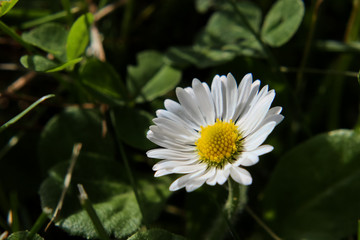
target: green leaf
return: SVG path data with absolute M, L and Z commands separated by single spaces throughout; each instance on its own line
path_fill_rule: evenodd
M 63 70 L 69 67 L 73 66 L 82 60 L 82 58 L 73 59 L 68 62 L 64 63 L 58 63 L 40 55 L 36 55 L 28 56 L 30 55 L 25 55 L 20 58 L 20 61 L 22 65 L 26 68 L 36 71 L 41 72 L 54 72 Z
M 130 240 L 185 240 L 185 238 L 181 236 L 177 235 L 162 229 L 151 229 L 144 231 L 140 231 L 135 234 L 129 238 L 127 239 Z
M 18 231 L 20 232 L 15 232 L 10 235 L 7 239 L 8 240 L 28 240 L 28 238 L 29 232 L 27 231 Z M 32 239 L 33 240 L 43 240 L 45 239 L 40 236 L 41 235 L 35 234 Z
M 174 68 L 165 64 L 163 60 L 163 55 L 157 52 L 153 51 L 146 51 L 138 54 L 137 58 L 138 62 L 138 66 L 128 66 L 128 77 L 127 81 L 129 90 L 138 103 L 141 103 L 145 101 L 151 101 L 160 96 L 164 95 L 175 87 L 179 82 L 181 78 L 181 72 Z
M 196 0 L 195 3 L 196 8 L 200 13 L 204 13 L 209 10 L 209 8 L 213 6 L 214 4 L 214 0 Z
M 81 207 L 78 200 L 78 193 L 76 183 L 82 183 L 100 220 L 108 234 L 118 239 L 128 236 L 136 231 L 140 227 L 142 220 L 142 216 L 133 191 L 124 171 L 124 167 L 116 161 L 109 160 L 103 156 L 95 156 L 80 154 L 73 173 L 70 187 L 67 195 L 65 199 L 60 219 L 55 223 L 70 234 L 80 236 L 87 238 L 97 238 L 97 233 L 88 215 Z M 154 179 L 154 177 L 146 178 L 143 174 L 137 180 L 142 191 L 142 195 L 144 199 L 144 204 L 151 221 L 155 220 L 161 211 L 166 200 L 170 193 L 168 189 L 169 183 L 169 178 Z M 64 179 L 69 163 L 65 162 L 59 164 L 50 170 L 49 176 L 42 184 L 39 192 L 43 209 L 48 208 L 55 209 L 61 193 Z
M 273 47 L 278 47 L 284 44 L 289 41 L 291 37 L 295 34 L 301 23 L 305 12 L 303 0 L 278 0 L 272 7 L 266 16 L 264 22 L 261 32 L 261 36 L 264 42 L 268 44 Z
M 80 58 L 73 59 L 67 62 L 57 66 L 57 67 L 47 70 L 46 72 L 55 72 L 70 68 L 71 68 L 76 64 L 80 62 L 83 58 L 82 57 L 78 57 Z
M 235 57 L 240 55 L 256 57 L 264 57 L 265 55 L 260 44 L 256 39 L 251 30 L 249 30 L 246 23 L 238 16 L 238 12 L 230 4 L 222 4 L 219 11 L 216 11 L 210 18 L 203 32 L 200 33 L 193 46 L 189 47 L 182 47 L 170 48 L 166 56 L 168 61 L 172 64 L 184 67 L 189 64 L 192 64 L 200 68 L 212 67 L 225 63 L 234 59 Z M 261 22 L 261 11 L 257 6 L 250 2 L 241 1 L 237 3 L 238 10 L 242 13 L 247 20 L 249 24 L 255 31 L 259 31 Z
M 147 150 L 155 146 L 146 138 L 146 134 L 149 129 L 149 127 L 152 123 L 153 116 L 150 114 L 144 111 L 131 108 L 121 107 L 117 107 L 119 108 L 114 108 L 113 113 L 114 120 L 115 124 L 115 129 L 118 133 L 118 135 L 124 143 L 136 148 L 144 150 Z
M 205 28 L 205 32 L 208 36 L 212 38 L 213 44 L 225 44 L 225 46 L 231 44 L 242 44 L 242 41 L 249 39 L 255 39 L 250 29 L 248 29 L 246 25 L 238 15 L 237 11 L 230 5 L 224 5 L 223 9 L 214 13 L 210 18 Z M 237 5 L 238 9 L 244 16 L 247 20 L 251 27 L 257 32 L 259 31 L 262 17 L 261 14 L 261 10 L 254 4 L 250 2 L 238 2 Z
M 172 64 L 176 65 L 180 67 L 185 67 L 190 64 L 197 66 L 199 68 L 203 68 L 217 66 L 224 63 L 230 61 L 236 57 L 235 53 L 231 51 L 227 51 L 207 48 L 208 47 L 195 46 L 193 47 L 172 47 L 168 50 L 166 58 L 167 62 L 168 61 Z
M 82 67 L 80 70 L 80 75 L 81 81 L 86 88 L 95 96 L 101 100 L 111 104 L 122 104 L 124 89 L 122 85 L 121 78 L 111 65 L 105 62 L 102 62 L 97 59 L 89 59 Z
M 92 14 L 90 12 L 79 17 L 74 23 L 71 28 L 68 36 L 67 41 L 66 49 L 67 59 L 70 60 L 77 58 L 83 55 L 89 43 L 90 37 L 90 29 L 91 25 L 94 20 L 94 18 Z
M 19 0 L 8 0 L 6 1 L 0 1 L 0 17 L 1 17 L 7 13 L 7 12 L 11 10 L 18 1 Z
M 298 146 L 285 155 L 278 164 L 265 191 L 263 200 L 264 208 L 264 218 L 270 223 L 273 230 L 284 239 L 298 239 L 335 240 L 345 238 L 356 233 L 357 225 L 357 220 L 360 216 L 360 160 L 360 135 L 352 130 L 339 130 L 319 135 Z
M 26 68 L 36 71 L 41 72 L 45 72 L 51 69 L 53 69 L 59 66 L 59 64 L 47 58 L 40 55 L 34 55 L 30 56 L 28 55 L 24 55 L 26 56 L 22 56 L 20 59 L 21 64 Z
M 112 140 L 107 133 L 104 137 L 102 125 L 103 117 L 98 110 L 92 109 L 67 108 L 65 111 L 51 118 L 43 129 L 39 143 L 38 153 L 40 162 L 43 169 L 47 169 L 57 163 L 66 160 L 71 156 L 73 147 L 74 144 L 79 142 L 83 143 L 82 152 L 86 152 L 106 156 L 113 156 L 114 153 Z
M 66 62 L 66 44 L 68 33 L 66 29 L 62 25 L 55 23 L 46 23 L 28 32 L 22 33 L 22 39 L 26 42 L 35 46 L 47 52 L 51 53 L 61 61 Z

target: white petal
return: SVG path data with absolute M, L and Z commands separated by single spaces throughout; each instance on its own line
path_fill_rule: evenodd
M 197 155 L 194 151 L 194 153 L 183 152 L 176 150 L 161 148 L 157 148 L 159 149 L 153 149 L 146 152 L 147 156 L 147 157 L 151 158 L 162 159 L 183 160 L 188 160 L 186 159 L 192 158 Z
M 223 97 L 224 96 L 222 93 L 222 84 L 219 75 L 216 75 L 212 81 L 211 90 L 212 97 L 214 101 L 215 109 L 216 113 L 215 118 L 218 119 L 216 118 L 222 119 L 223 111 L 223 104 L 224 106 Z
M 268 123 L 255 132 L 245 138 L 244 145 L 245 150 L 247 151 L 251 151 L 253 150 L 262 144 L 270 133 L 272 132 L 276 124 L 275 122 L 272 122 Z
M 262 123 L 263 124 L 273 121 L 276 122 L 276 125 L 280 123 L 284 118 L 284 116 L 279 113 L 283 110 L 282 109 L 281 107 L 274 107 L 270 109 L 269 110 L 265 118 Z
M 210 178 L 206 180 L 206 183 L 209 185 L 214 186 L 216 184 L 217 180 L 216 175 L 217 177 L 217 172 L 219 169 L 214 168 L 215 171 L 211 177 L 208 177 Z
M 250 93 L 252 80 L 252 74 L 248 73 L 250 74 L 246 74 L 241 81 L 238 88 L 238 97 L 236 105 L 236 107 L 232 120 L 235 122 L 238 118 L 244 109 L 245 105 L 246 102 L 247 104 L 247 100 Z
M 153 122 L 163 130 L 161 131 L 166 131 L 173 134 L 177 137 L 177 136 L 181 137 L 190 141 L 194 141 L 197 139 L 198 135 L 198 133 L 194 130 L 184 127 L 184 126 L 173 121 L 165 118 L 157 118 L 153 119 Z
M 164 101 L 164 105 L 166 109 L 170 112 L 171 112 L 180 118 L 188 124 L 192 128 L 196 130 L 200 130 L 200 125 L 193 121 L 193 120 L 179 103 L 169 99 L 167 99 Z
M 193 152 L 195 149 L 195 147 L 190 145 L 186 145 L 177 141 L 173 140 L 175 139 L 170 139 L 166 137 L 166 133 L 161 131 L 157 126 L 150 126 L 150 130 L 147 134 L 147 138 L 154 143 L 162 147 L 170 149 L 183 151 L 188 152 Z
M 187 185 L 186 183 L 186 190 L 187 192 L 191 192 L 197 189 L 202 186 L 205 182 L 205 180 L 197 180 L 195 181 L 189 181 Z
M 168 169 L 163 169 L 156 171 L 154 175 L 156 177 L 160 177 L 165 175 L 172 174 L 172 172 L 167 170 Z
M 235 110 L 236 104 L 238 97 L 237 84 L 235 79 L 231 73 L 230 72 L 227 76 L 226 81 L 224 81 L 225 90 L 226 98 L 226 109 L 225 113 L 224 120 L 228 122 L 233 117 Z
M 191 175 L 192 174 L 189 174 L 185 175 L 177 179 L 170 185 L 169 190 L 171 191 L 175 191 L 180 189 L 184 187 L 189 180 Z
M 251 108 L 252 107 L 251 103 L 252 103 L 254 98 L 257 96 L 260 85 L 260 81 L 258 80 L 257 80 L 251 84 L 250 91 L 247 98 L 242 100 L 242 101 L 239 106 L 242 110 L 241 109 L 241 113 L 236 121 L 241 120 L 248 112 Z
M 190 130 L 194 130 L 193 126 L 192 128 L 193 123 L 190 123 L 189 119 L 184 119 L 184 116 L 180 117 L 172 112 L 165 110 L 161 109 L 156 111 L 156 116 L 159 118 L 163 118 L 168 119 L 174 122 L 174 123 L 182 125 L 184 128 L 188 128 Z
M 189 117 L 193 119 L 195 123 L 196 123 L 201 126 L 205 126 L 205 122 L 199 109 L 197 104 L 194 100 L 192 96 L 187 91 L 183 89 L 178 87 L 177 89 L 176 87 L 176 94 L 179 101 L 184 110 L 188 113 Z
M 255 154 L 259 156 L 263 155 L 270 152 L 274 149 L 274 147 L 270 145 L 264 145 L 260 146 L 254 150 L 249 153 Z
M 172 169 L 176 167 L 183 166 L 191 165 L 192 166 L 196 164 L 197 164 L 198 160 L 197 158 L 194 158 L 192 159 L 180 161 L 164 160 L 158 162 L 154 165 L 152 169 L 155 171 L 162 169 Z
M 275 91 L 272 91 L 272 94 L 267 95 L 267 96 L 251 108 L 247 114 L 242 118 L 237 123 L 243 134 L 246 136 L 256 129 L 263 120 L 268 112 L 275 95 Z
M 249 172 L 246 170 L 242 168 L 236 167 L 232 167 L 230 170 L 230 175 L 232 178 L 232 179 L 241 184 L 246 185 L 250 185 L 252 182 L 252 178 Z
M 217 177 L 216 175 L 217 180 L 216 180 L 218 184 L 222 185 L 223 184 L 225 183 L 229 176 L 230 172 L 230 170 L 228 169 L 222 169 L 219 171 L 217 171 Z
M 191 173 L 197 171 L 202 171 L 206 169 L 207 167 L 207 165 L 205 164 L 195 164 L 191 165 L 179 166 L 174 167 L 171 171 L 174 173 L 184 174 L 185 173 Z
M 259 161 L 259 159 L 258 155 L 253 154 L 249 153 L 244 153 L 239 162 L 240 165 L 245 166 L 251 166 L 255 164 Z M 234 164 L 233 164 L 234 166 L 236 165 Z
M 171 191 L 175 191 L 184 187 L 189 183 L 187 182 L 193 181 L 193 179 L 203 174 L 205 172 L 203 171 L 198 171 L 193 173 L 187 174 L 177 179 L 170 185 L 169 190 Z
M 207 125 L 211 125 L 215 123 L 215 112 L 213 100 L 210 94 L 199 80 L 195 79 L 194 79 L 192 83 L 192 85 L 197 103 L 198 103 L 199 108 Z

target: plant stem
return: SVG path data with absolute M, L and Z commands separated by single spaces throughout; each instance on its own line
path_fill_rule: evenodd
M 272 66 L 273 70 L 274 71 L 278 73 L 281 78 L 282 75 L 279 70 L 279 65 L 276 59 L 272 53 L 269 48 L 262 40 L 260 35 L 250 24 L 244 15 L 238 7 L 235 0 L 231 0 L 229 1 L 233 8 L 244 23 L 246 28 L 252 33 L 256 40 L 261 46 L 265 53 L 269 59 L 269 64 Z
M 238 214 L 243 210 L 245 206 L 247 201 L 247 197 L 246 193 L 247 187 L 243 185 L 237 183 L 229 177 L 228 180 L 228 197 L 223 209 L 220 210 L 220 212 L 215 220 L 209 233 L 206 239 L 215 240 L 219 240 L 224 238 L 227 234 L 226 230 L 228 229 L 230 233 L 234 239 L 239 239 L 237 235 L 236 236 L 236 231 L 233 231 L 232 225 L 235 221 Z
M 67 16 L 67 12 L 65 11 L 60 11 L 60 12 L 49 15 L 39 18 L 22 23 L 20 26 L 21 29 L 26 29 L 37 26 L 44 23 L 50 22 L 64 18 Z M 74 7 L 70 9 L 71 14 L 74 14 L 79 12 L 83 10 L 83 9 L 78 7 Z
M 86 211 L 92 222 L 98 235 L 99 239 L 104 240 L 110 240 L 107 233 L 98 216 L 90 200 L 89 199 L 87 194 L 82 184 L 79 184 L 77 185 L 80 193 L 80 201 L 82 208 Z
M 130 167 L 129 163 L 124 147 L 116 129 L 115 118 L 114 113 L 111 109 L 110 111 L 110 115 L 111 131 L 113 131 L 117 147 L 122 159 L 129 179 L 133 189 L 135 196 L 136 199 L 145 225 L 147 224 L 147 218 L 145 214 L 144 207 L 142 199 L 139 194 L 138 187 Z
M 71 11 L 71 5 L 69 0 L 61 0 L 61 2 L 65 11 L 66 11 L 66 17 L 68 25 L 71 26 L 73 21 L 73 17 Z
M 20 44 L 30 52 L 33 52 L 34 50 L 34 48 L 29 44 L 24 41 L 14 30 L 7 26 L 4 22 L 0 21 L 0 30 L 1 30 L 7 34 L 16 41 Z
M 316 25 L 318 15 L 318 11 L 320 6 L 323 1 L 324 0 L 317 0 L 313 8 L 311 17 L 311 21 L 308 34 L 306 40 L 305 46 L 299 69 L 296 76 L 297 82 L 297 88 L 296 88 L 298 92 L 297 96 L 302 96 L 302 88 L 304 87 L 305 83 L 303 79 L 304 70 L 308 59 L 313 39 L 313 35 Z
M 264 230 L 275 240 L 281 240 L 281 238 L 276 235 L 260 218 L 247 206 L 246 205 L 245 209 L 250 215 Z
M 5 129 L 15 123 L 25 115 L 42 102 L 46 100 L 55 96 L 54 94 L 49 94 L 39 99 L 19 114 L 0 127 L 0 132 L 4 131 Z
M 48 218 L 48 214 L 44 212 L 42 212 L 40 216 L 38 218 L 33 226 L 27 236 L 27 238 L 31 240 L 35 235 L 43 226 L 45 222 L 46 222 Z

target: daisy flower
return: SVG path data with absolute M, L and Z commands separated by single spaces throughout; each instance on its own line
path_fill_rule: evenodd
M 210 88 L 207 84 L 196 79 L 192 80 L 192 87 L 175 89 L 179 103 L 172 100 L 166 99 L 164 105 L 166 110 L 162 109 L 156 111 L 157 118 L 152 121 L 156 124 L 151 126 L 146 138 L 163 148 L 154 149 L 147 152 L 149 158 L 163 159 L 153 166 L 156 177 L 172 174 L 185 174 L 172 183 L 169 189 L 175 191 L 184 187 L 190 192 L 200 187 L 205 183 L 209 185 L 222 184 L 230 177 L 235 181 L 244 185 L 249 185 L 253 182 L 250 173 L 243 168 L 256 164 L 259 160 L 259 156 L 274 150 L 272 146 L 262 144 L 277 124 L 282 121 L 281 107 L 270 107 L 275 95 L 274 89 L 269 91 L 267 84 L 259 92 L 260 84 L 259 79 L 253 82 L 251 74 L 245 75 L 239 85 L 230 73 L 226 76 L 215 75 Z

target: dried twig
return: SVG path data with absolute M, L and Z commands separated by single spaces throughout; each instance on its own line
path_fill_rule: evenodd
M 69 167 L 66 175 L 64 181 L 64 187 L 60 198 L 56 208 L 52 217 L 50 221 L 46 227 L 45 230 L 46 231 L 53 221 L 55 221 L 58 216 L 60 211 L 61 211 L 66 193 L 70 185 L 71 180 L 73 171 L 75 166 L 76 160 L 77 160 L 80 153 L 81 147 L 82 149 L 82 144 L 80 143 L 76 143 L 75 145 L 74 143 L 73 151 Z
M 101 19 L 115 10 L 119 7 L 123 5 L 128 1 L 126 0 L 119 0 L 119 1 L 112 3 L 106 6 L 95 13 L 94 18 L 95 22 L 99 21 Z
M 38 74 L 34 71 L 30 71 L 16 80 L 9 86 L 7 88 L 5 91 L 8 93 L 13 93 L 17 91 L 23 87 L 37 75 Z

